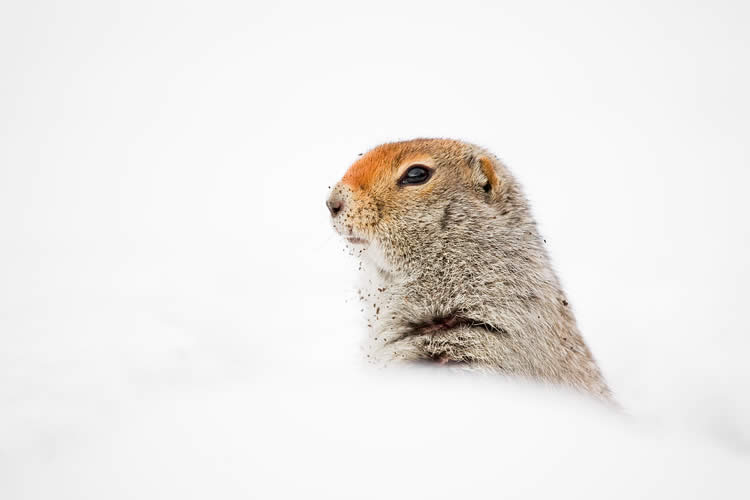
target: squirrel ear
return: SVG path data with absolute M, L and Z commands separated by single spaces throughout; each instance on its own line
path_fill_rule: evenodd
M 472 164 L 472 178 L 479 187 L 488 195 L 490 199 L 495 200 L 499 198 L 502 185 L 495 165 L 495 161 L 487 156 L 481 155 L 473 159 Z

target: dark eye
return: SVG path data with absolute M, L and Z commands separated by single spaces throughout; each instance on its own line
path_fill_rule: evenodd
M 430 177 L 432 172 L 429 168 L 419 165 L 411 166 L 405 173 L 400 180 L 398 184 L 405 185 L 413 185 L 425 183 Z

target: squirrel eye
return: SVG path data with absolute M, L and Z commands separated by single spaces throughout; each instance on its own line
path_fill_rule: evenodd
M 425 183 L 430 177 L 432 172 L 429 168 L 421 165 L 416 165 L 409 168 L 402 177 L 399 182 L 399 184 L 404 185 L 413 185 Z

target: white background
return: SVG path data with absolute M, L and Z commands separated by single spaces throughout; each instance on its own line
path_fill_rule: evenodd
M 745 2 L 462 2 L 458 3 L 58 2 L 15 1 L 0 8 L 0 498 L 366 498 L 403 497 L 748 498 L 750 415 L 748 216 L 750 113 L 750 10 Z M 486 146 L 504 160 L 523 183 L 586 339 L 628 416 L 616 416 L 577 398 L 508 382 L 448 377 L 441 373 L 369 372 L 361 363 L 358 343 L 363 334 L 353 292 L 356 264 L 329 226 L 324 199 L 356 155 L 381 142 L 419 136 L 457 137 Z

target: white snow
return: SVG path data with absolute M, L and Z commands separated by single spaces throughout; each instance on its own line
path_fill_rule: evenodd
M 749 498 L 750 463 L 750 376 L 747 307 L 750 298 L 748 169 L 750 11 L 740 2 L 705 7 L 663 2 L 624 6 L 589 3 L 469 2 L 455 4 L 388 2 L 373 4 L 218 2 L 17 2 L 0 7 L 0 499 L 93 498 L 550 498 Z M 584 334 L 627 414 L 617 415 L 575 395 L 515 383 L 429 371 L 368 370 L 360 358 L 362 328 L 353 288 L 357 266 L 329 226 L 323 200 L 356 155 L 383 141 L 416 136 L 455 136 L 485 145 L 502 157 L 523 182 Z

